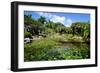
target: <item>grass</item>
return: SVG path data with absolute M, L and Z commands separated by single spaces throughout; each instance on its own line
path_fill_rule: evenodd
M 55 36 L 45 38 L 38 40 L 32 41 L 32 43 L 26 44 L 24 46 L 24 50 L 25 48 L 24 53 L 25 53 L 24 56 L 24 61 L 42 61 L 46 60 L 44 61 L 55 60 L 65 60 L 69 59 L 67 60 L 74 59 L 72 60 L 77 59 L 85 59 L 90 58 L 90 52 L 89 45 L 81 43 L 79 44 L 73 44 L 71 43 L 67 45 L 68 44 L 63 44 L 60 42 L 59 41 L 59 40 L 66 41 L 67 41 L 68 38 L 66 38 L 66 35 L 63 35 L 57 36 L 58 34 L 53 35 Z

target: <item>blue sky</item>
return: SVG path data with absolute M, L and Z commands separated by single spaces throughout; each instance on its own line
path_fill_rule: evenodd
M 45 20 L 49 20 L 55 22 L 59 22 L 63 24 L 67 27 L 72 26 L 70 25 L 74 22 L 89 22 L 90 20 L 90 14 L 78 13 L 67 13 L 53 12 L 42 12 L 28 11 L 24 11 L 25 16 L 26 15 L 30 15 L 31 13 L 32 17 L 33 18 L 37 20 L 40 16 L 43 16 L 47 19 Z

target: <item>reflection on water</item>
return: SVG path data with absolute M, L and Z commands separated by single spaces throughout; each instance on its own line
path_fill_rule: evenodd
M 88 43 L 78 43 L 66 42 L 68 43 L 63 43 L 56 46 L 54 47 L 59 48 L 61 48 L 61 50 L 64 49 L 72 49 L 77 48 L 78 49 L 85 48 L 83 49 L 88 48 L 90 48 L 90 44 Z
M 23 60 L 28 62 L 29 61 L 49 61 L 54 60 L 52 61 L 59 60 L 69 60 L 84 59 L 89 59 L 90 57 L 90 45 L 86 43 L 60 43 L 59 45 L 55 45 L 55 46 L 49 48 L 35 49 L 29 51 L 29 54 L 27 51 L 27 56 L 25 53 L 26 56 L 24 57 L 28 56 L 27 58 L 23 58 L 26 60 Z
M 86 43 L 65 43 L 61 44 L 59 46 L 55 46 L 55 48 L 49 49 L 48 54 L 52 56 L 57 57 L 58 54 L 61 58 L 57 58 L 60 59 L 86 59 L 90 58 L 90 46 L 88 42 L 88 44 Z M 47 50 L 47 49 L 46 48 L 46 50 Z
M 67 50 L 71 49 L 69 50 L 74 49 L 84 49 L 85 50 L 90 49 L 90 44 L 84 43 L 73 43 L 67 42 L 69 43 L 58 44 L 60 45 L 55 46 L 55 48 L 52 48 L 52 51 L 61 51 L 59 52 L 66 50 Z M 50 52 L 50 51 L 49 50 L 49 52 Z

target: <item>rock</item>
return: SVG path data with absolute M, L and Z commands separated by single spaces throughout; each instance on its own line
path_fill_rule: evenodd
M 30 43 L 31 39 L 30 41 L 30 38 L 24 38 L 24 43 Z

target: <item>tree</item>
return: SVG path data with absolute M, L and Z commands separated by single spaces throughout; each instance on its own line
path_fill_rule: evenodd
M 84 27 L 82 26 L 85 25 L 81 22 L 76 22 L 71 24 L 73 25 L 71 27 L 73 32 L 73 36 L 74 34 L 78 35 L 82 35 L 82 32 Z
M 45 21 L 46 23 L 46 18 L 42 16 L 39 16 L 41 17 L 38 19 L 39 23 L 40 21 L 43 25 Z
M 65 34 L 66 32 L 67 31 L 65 26 L 59 26 L 56 28 L 56 32 L 61 34 Z
M 72 26 L 71 27 L 73 32 L 73 36 L 75 34 L 83 37 L 83 39 L 87 42 L 89 42 L 90 38 L 90 24 L 85 22 L 75 22 L 77 23 L 72 23 Z
M 30 32 L 25 31 L 24 33 L 24 37 L 27 38 L 33 38 L 30 36 L 32 36 Z
M 47 27 L 53 29 L 55 24 L 54 22 L 53 24 L 53 22 L 49 20 L 46 26 Z
M 24 23 L 25 25 L 29 25 L 33 23 L 31 22 L 35 21 L 32 19 L 32 15 L 24 15 Z

